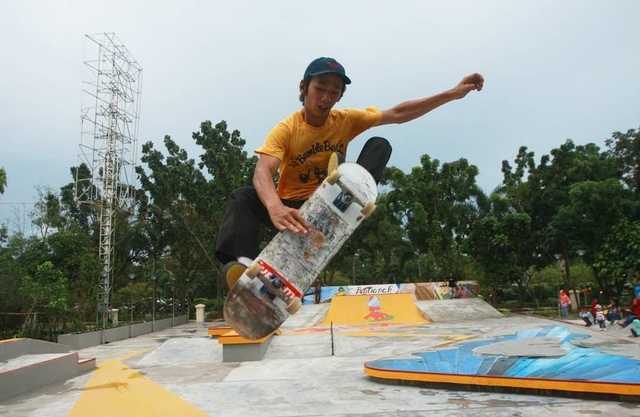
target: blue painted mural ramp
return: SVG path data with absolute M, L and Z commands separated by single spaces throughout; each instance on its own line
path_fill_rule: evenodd
M 591 399 L 595 398 L 622 401 L 640 402 L 640 361 L 624 356 L 613 355 L 596 348 L 587 348 L 574 345 L 570 340 L 585 338 L 589 336 L 573 333 L 565 326 L 547 326 L 519 331 L 510 335 L 503 335 L 480 341 L 466 341 L 447 349 L 430 350 L 414 353 L 412 358 L 383 359 L 365 363 L 364 370 L 367 375 L 381 382 L 458 390 L 490 391 L 572 397 Z M 483 353 L 491 350 L 491 346 L 506 342 L 518 341 L 525 344 L 542 340 L 547 341 L 555 337 L 553 343 L 567 353 L 549 357 L 513 355 L 508 356 Z

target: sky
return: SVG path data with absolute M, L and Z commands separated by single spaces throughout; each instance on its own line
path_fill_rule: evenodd
M 25 220 L 37 198 L 36 187 L 57 189 L 73 180 L 68 169 L 78 163 L 82 85 L 87 77 L 83 63 L 86 34 L 114 32 L 143 69 L 138 150 L 150 140 L 161 150 L 163 137 L 168 134 L 196 160 L 201 152 L 190 136 L 204 120 L 227 121 L 230 130 L 240 130 L 249 153 L 262 144 L 270 128 L 299 108 L 298 84 L 308 63 L 319 56 L 332 56 L 343 64 L 352 82 L 336 108 L 392 107 L 404 101 L 431 96 L 455 86 L 466 75 L 477 71 L 485 77 L 484 90 L 445 105 L 407 124 L 375 127 L 352 141 L 346 160 L 355 160 L 367 137 L 385 136 L 395 149 L 388 164 L 408 172 L 425 154 L 444 163 L 464 158 L 479 168 L 478 184 L 487 194 L 502 183 L 501 161 L 513 161 L 521 145 L 534 151 L 537 159 L 571 138 L 577 144 L 595 143 L 602 147 L 612 132 L 640 128 L 640 35 L 637 30 L 638 1 L 567 0 L 563 1 L 425 1 L 389 0 L 304 2 L 298 1 L 145 1 L 66 1 L 0 0 L 0 164 L 7 172 L 8 187 L 0 198 L 0 221 L 14 229 Z

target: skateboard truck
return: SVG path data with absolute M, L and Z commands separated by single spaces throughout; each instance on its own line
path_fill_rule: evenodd
M 273 281 L 261 273 L 262 267 L 259 262 L 254 262 L 245 272 L 250 279 L 258 278 L 268 290 L 271 295 L 276 297 L 286 303 L 285 311 L 292 315 L 296 313 L 300 308 L 302 304 L 301 300 L 298 298 L 291 298 L 286 295 L 282 289 L 285 285 L 277 276 Z
M 341 175 L 340 171 L 335 170 L 327 177 L 326 181 L 331 185 L 338 185 L 343 191 L 337 196 L 333 202 L 333 205 L 343 212 L 351 205 L 354 201 L 362 207 L 361 212 L 365 217 L 370 215 L 375 209 L 375 204 L 371 202 L 364 202 L 354 196 L 344 184 L 340 181 Z

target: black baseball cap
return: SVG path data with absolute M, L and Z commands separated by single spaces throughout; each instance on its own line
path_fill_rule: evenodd
M 351 80 L 346 75 L 344 67 L 338 62 L 334 58 L 324 57 L 320 57 L 311 62 L 307 68 L 304 74 L 304 78 L 307 78 L 309 76 L 316 76 L 327 73 L 335 73 L 341 75 L 343 79 L 345 84 L 350 84 Z

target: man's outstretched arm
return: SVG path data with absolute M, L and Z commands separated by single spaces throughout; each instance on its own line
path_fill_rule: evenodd
M 463 78 L 458 85 L 451 89 L 427 98 L 403 102 L 390 109 L 382 111 L 382 119 L 376 126 L 388 124 L 401 124 L 413 120 L 422 116 L 436 108 L 451 101 L 465 97 L 470 91 L 474 90 L 481 91 L 484 83 L 484 78 L 479 73 L 475 73 Z

